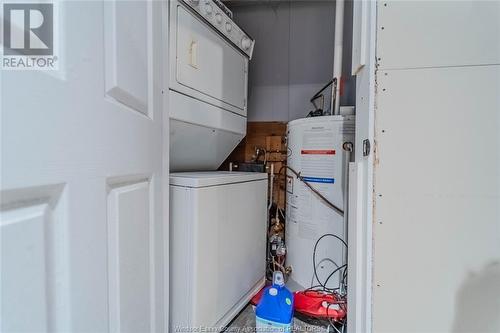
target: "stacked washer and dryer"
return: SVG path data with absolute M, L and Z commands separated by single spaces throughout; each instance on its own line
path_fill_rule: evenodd
M 219 172 L 215 171 L 246 134 L 248 64 L 253 52 L 254 42 L 232 19 L 232 13 L 219 1 L 205 0 L 172 0 L 169 7 L 170 75 L 169 84 L 170 156 L 170 188 L 170 331 L 191 331 L 195 329 L 224 327 L 247 303 L 252 296 L 264 286 L 265 266 L 267 203 L 267 173 Z
M 170 154 L 170 200 L 170 332 L 224 328 L 263 286 L 265 281 L 267 203 L 267 174 L 215 171 L 246 134 L 248 68 L 255 42 L 233 21 L 231 12 L 217 0 L 171 0 L 169 8 L 170 75 L 169 82 Z M 345 263 L 346 250 L 341 243 L 329 240 L 317 245 L 318 239 L 327 234 L 334 234 L 344 239 L 346 235 L 346 226 L 343 217 L 326 205 L 293 172 L 287 171 L 287 262 L 292 268 L 291 280 L 301 288 L 306 288 L 322 281 L 333 288 L 340 281 L 340 275 L 330 277 L 335 268 Z M 343 208 L 346 194 L 346 163 L 350 160 L 341 147 L 343 142 L 354 142 L 354 115 L 337 115 L 293 120 L 288 125 L 288 165 L 334 205 Z M 312 252 L 316 258 L 313 266 Z

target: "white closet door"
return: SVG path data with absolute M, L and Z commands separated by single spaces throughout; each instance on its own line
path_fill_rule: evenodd
M 1 216 L 0 225 L 1 247 L 1 299 L 0 332 L 156 332 L 165 331 L 166 312 L 164 267 L 168 213 L 163 209 L 162 179 L 162 110 L 163 106 L 162 17 L 167 5 L 154 1 L 66 1 L 58 3 L 56 43 L 58 47 L 59 67 L 58 71 L 3 71 L 1 93 Z

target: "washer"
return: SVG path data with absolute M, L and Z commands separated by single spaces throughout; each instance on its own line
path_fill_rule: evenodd
M 170 333 L 196 327 L 215 328 L 226 326 L 249 301 L 254 294 L 264 286 L 265 276 L 267 196 L 267 173 L 218 172 L 171 173 L 170 181 Z

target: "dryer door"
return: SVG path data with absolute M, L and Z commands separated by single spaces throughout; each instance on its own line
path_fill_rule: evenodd
M 176 78 L 178 83 L 195 90 L 218 101 L 228 104 L 236 108 L 235 112 L 246 116 L 245 106 L 246 102 L 246 82 L 247 78 L 246 67 L 248 59 L 234 48 L 216 32 L 182 6 L 177 6 L 177 13 Z

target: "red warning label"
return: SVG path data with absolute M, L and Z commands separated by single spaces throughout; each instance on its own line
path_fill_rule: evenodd
M 335 155 L 335 150 L 301 150 L 301 154 L 306 155 Z

